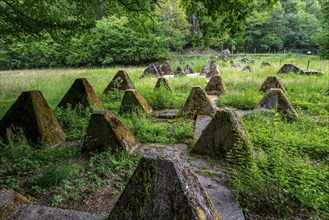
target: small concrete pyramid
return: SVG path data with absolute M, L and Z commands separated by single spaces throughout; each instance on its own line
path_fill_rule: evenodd
M 292 64 L 284 64 L 280 69 L 278 72 L 279 73 L 287 73 L 291 72 L 296 73 L 302 73 L 302 70 L 294 65 Z
M 292 117 L 298 117 L 297 113 L 281 89 L 269 89 L 263 98 L 256 107 L 257 108 L 273 109 L 276 108 L 277 110 L 285 115 Z
M 111 91 L 116 89 L 120 90 L 135 89 L 135 87 L 130 78 L 129 77 L 127 72 L 123 70 L 119 70 L 117 73 L 106 88 L 105 88 L 104 92 L 105 94 L 110 92 Z
M 146 113 L 148 114 L 152 112 L 152 108 L 148 103 L 137 91 L 132 89 L 127 89 L 129 90 L 126 90 L 122 101 L 120 109 L 120 113 L 131 112 L 135 110 L 137 108 L 141 109 Z
M 168 80 L 166 78 L 160 77 L 162 78 L 159 78 L 156 84 L 155 89 L 165 88 L 169 91 L 172 91 L 172 89 L 170 85 L 169 84 Z
M 102 107 L 102 104 L 96 93 L 93 88 L 89 83 L 86 78 L 77 78 L 72 85 L 68 91 L 62 99 L 58 105 L 58 107 L 60 107 L 67 108 L 69 103 L 74 109 L 78 104 L 80 104 L 85 108 L 89 107 L 93 107 L 98 109 Z
M 181 66 L 177 66 L 175 73 L 175 76 L 185 76 L 186 74 L 183 70 Z
M 234 110 L 227 108 L 223 108 L 225 109 L 217 110 L 212 119 L 199 138 L 195 144 L 191 152 L 192 153 L 202 154 L 214 157 L 221 158 L 225 158 L 225 155 L 229 152 L 236 149 L 237 145 L 241 146 L 243 151 L 247 154 L 250 152 L 250 142 L 246 132 L 237 114 Z
M 210 80 L 207 84 L 205 88 L 206 93 L 209 95 L 219 95 L 225 91 L 227 89 L 225 84 L 221 76 L 219 75 L 215 75 L 217 76 L 212 76 Z
M 170 61 L 166 61 L 161 67 L 161 72 L 162 70 L 163 75 L 172 75 L 174 74 L 171 66 L 169 62 Z
M 150 219 L 155 220 L 170 219 L 189 220 L 193 219 L 198 220 L 210 219 L 215 220 L 221 220 L 214 205 L 199 181 L 197 176 L 192 172 L 189 166 L 185 162 L 172 152 L 166 153 L 152 149 L 141 159 L 133 175 L 130 179 L 120 197 L 111 211 L 107 219 L 112 220 L 133 219 L 146 220 Z
M 3 117 L 0 122 L 0 135 L 3 140 L 7 140 L 6 134 L 8 129 L 12 127 L 17 128 L 21 128 L 24 134 L 28 141 L 32 144 L 36 144 L 40 143 L 52 145 L 56 145 L 65 140 L 66 136 L 59 123 L 55 115 L 52 110 L 47 103 L 44 97 L 40 91 L 27 91 L 23 92 Z
M 190 66 L 188 65 L 187 64 L 184 68 L 184 72 L 187 74 L 193 74 L 194 72 Z
M 210 68 L 206 66 L 203 66 L 199 75 L 202 76 L 206 76 L 210 74 Z
M 274 76 L 268 76 L 261 86 L 259 90 L 259 91 L 264 92 L 265 92 L 272 88 L 276 88 L 280 89 L 284 92 L 286 92 L 285 88 L 283 86 L 278 79 Z
M 250 66 L 248 65 L 244 67 L 241 72 L 254 72 L 253 68 Z
M 157 63 L 151 63 L 144 71 L 141 77 L 139 78 L 144 78 L 146 76 L 161 77 L 163 75 L 161 71 L 161 69 Z
M 215 112 L 215 107 L 211 100 L 209 98 L 205 91 L 199 86 L 194 86 L 191 91 L 185 103 L 183 108 L 180 113 L 182 115 L 193 115 L 191 116 L 200 115 L 210 115 Z
M 132 152 L 136 146 L 138 142 L 134 134 L 124 125 L 110 112 L 102 110 L 97 112 L 93 113 L 90 119 L 88 127 L 85 141 L 84 145 L 84 149 L 87 151 L 99 150 L 100 151 L 107 149 L 105 148 L 118 149 L 118 148 L 128 152 Z

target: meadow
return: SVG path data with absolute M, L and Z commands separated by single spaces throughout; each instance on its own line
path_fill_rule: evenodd
M 233 156 L 228 158 L 230 162 L 228 176 L 230 184 L 248 219 L 257 216 L 271 216 L 275 219 L 294 217 L 320 219 L 329 218 L 329 184 L 329 96 L 325 96 L 329 86 L 329 60 L 320 60 L 317 56 L 260 54 L 253 55 L 239 55 L 236 62 L 243 56 L 254 60 L 255 64 L 241 64 L 241 69 L 233 69 L 229 62 L 223 62 L 218 59 L 217 63 L 228 90 L 217 99 L 217 107 L 230 107 L 245 111 L 241 119 L 253 144 L 252 160 L 246 162 L 246 158 Z M 169 78 L 169 82 L 173 88 L 173 93 L 162 90 L 154 91 L 157 78 L 139 78 L 146 66 L 139 67 L 115 67 L 100 69 L 52 69 L 0 71 L 0 119 L 24 90 L 41 90 L 48 103 L 54 110 L 70 142 L 69 147 L 50 148 L 46 146 L 30 147 L 23 138 L 15 142 L 0 145 L 0 186 L 13 189 L 26 195 L 33 201 L 56 207 L 69 208 L 79 206 L 95 213 L 107 213 L 108 208 L 102 206 L 102 200 L 112 203 L 122 191 L 140 158 L 140 155 L 128 155 L 122 152 L 96 152 L 90 155 L 83 154 L 80 149 L 93 109 L 60 109 L 56 107 L 75 79 L 85 77 L 93 87 L 103 103 L 105 109 L 111 111 L 128 127 L 134 132 L 141 143 L 186 143 L 190 148 L 193 144 L 193 119 L 181 118 L 168 120 L 164 123 L 159 123 L 155 117 L 145 115 L 139 112 L 122 115 L 118 114 L 123 94 L 120 90 L 104 96 L 103 91 L 119 69 L 123 69 L 127 71 L 136 88 L 154 109 L 180 109 L 184 104 L 193 85 L 205 87 L 207 80 L 201 77 L 177 77 Z M 257 91 L 266 77 L 275 75 L 287 90 L 286 94 L 299 116 L 295 121 L 287 121 L 284 117 L 273 110 L 253 110 L 265 93 Z M 200 72 L 203 65 L 209 65 L 209 60 L 217 58 L 208 56 L 183 56 L 185 64 L 179 64 L 179 56 L 171 56 L 170 61 L 173 68 L 189 64 L 195 72 Z M 306 68 L 309 60 L 309 69 L 315 69 L 323 72 L 323 76 L 293 74 L 276 74 L 283 63 L 292 63 L 301 68 Z M 112 198 L 102 198 L 99 191 L 110 190 Z M 243 65 L 252 65 L 254 72 L 241 72 Z M 260 68 L 263 61 L 271 63 L 271 67 Z

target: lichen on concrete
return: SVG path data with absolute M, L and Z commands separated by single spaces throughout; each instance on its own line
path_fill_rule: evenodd
M 143 110 L 146 114 L 150 114 L 152 112 L 152 108 L 148 103 L 137 91 L 132 89 L 127 89 L 129 90 L 126 90 L 123 98 L 122 101 L 120 109 L 120 113 L 131 112 L 137 109 L 139 109 Z
M 100 151 L 104 150 L 107 148 L 114 149 L 112 150 L 119 149 L 124 150 L 128 152 L 132 152 L 135 148 L 137 146 L 138 142 L 135 136 L 131 130 L 130 130 L 123 124 L 110 112 L 102 110 L 97 112 L 93 113 L 89 122 L 86 136 L 84 144 L 84 149 L 87 151 L 99 150 Z
M 168 154 L 154 149 L 147 152 L 147 154 L 142 158 L 133 175 L 126 186 L 124 191 L 111 211 L 107 219 L 115 220 L 120 219 L 179 219 L 183 220 L 198 219 L 220 219 L 215 207 L 206 193 L 195 174 L 191 171 L 187 164 L 176 154 Z
M 256 108 L 275 109 L 279 112 L 281 113 L 289 119 L 292 119 L 298 116 L 297 112 L 295 110 L 289 101 L 287 97 L 281 89 L 270 89 L 264 96 L 257 106 L 256 107 Z
M 47 103 L 45 99 L 40 91 L 27 91 L 22 93 L 19 97 L 3 117 L 0 122 L 0 134 L 2 139 L 7 140 L 7 131 L 10 130 L 13 132 L 20 129 L 22 130 L 29 143 L 34 144 L 45 144 L 54 145 L 58 144 L 66 139 L 66 136 L 59 123 L 55 115 L 52 110 Z
M 14 214 L 17 209 L 21 206 L 25 204 L 30 203 L 30 201 L 22 195 L 11 190 L 3 189 L 1 189 L 0 192 L 0 219 L 5 219 L 9 217 Z
M 68 91 L 64 96 L 58 105 L 58 107 L 60 107 L 67 108 L 70 104 L 74 109 L 77 105 L 81 104 L 80 105 L 86 108 L 88 107 L 92 107 L 98 109 L 102 109 L 102 104 L 99 98 L 93 88 L 89 83 L 86 78 L 79 78 L 74 81 L 74 82 Z
M 118 90 L 122 90 L 124 91 L 128 89 L 135 89 L 135 87 L 130 78 L 127 72 L 123 70 L 119 70 L 117 73 L 106 88 L 105 89 L 103 93 L 107 94 L 108 93 L 116 89 Z
M 191 91 L 180 113 L 182 115 L 194 116 L 197 115 L 210 115 L 215 112 L 215 107 L 211 100 L 209 98 L 205 91 L 199 86 L 194 86 Z
M 259 91 L 263 92 L 267 92 L 268 90 L 272 88 L 276 88 L 280 89 L 284 92 L 286 92 L 285 88 L 283 86 L 279 80 L 278 81 L 277 77 L 273 76 L 268 76 L 261 86 L 259 90 Z
M 193 147 L 191 153 L 206 155 L 213 157 L 221 158 L 225 158 L 226 154 L 229 152 L 237 150 L 237 147 L 241 147 L 243 151 L 247 156 L 250 152 L 250 142 L 247 134 L 238 116 L 234 110 L 227 108 L 217 110 L 211 121 L 203 131 L 201 135 Z
M 209 95 L 219 95 L 223 93 L 223 92 L 227 90 L 227 88 L 224 82 L 224 81 L 220 75 L 215 75 L 217 76 L 212 76 L 210 80 L 207 84 L 205 88 L 206 93 Z

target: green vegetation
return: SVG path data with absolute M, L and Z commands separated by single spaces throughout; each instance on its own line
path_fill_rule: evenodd
M 253 155 L 252 160 L 232 155 L 233 162 L 228 173 L 231 185 L 246 214 L 251 218 L 255 215 L 269 216 L 288 219 L 294 216 L 313 218 L 328 218 L 328 183 L 329 131 L 328 125 L 329 111 L 329 97 L 324 94 L 328 88 L 326 62 L 314 56 L 296 56 L 289 54 L 282 56 L 262 56 L 258 55 L 244 55 L 256 62 L 252 65 L 256 72 L 243 73 L 230 67 L 228 63 L 217 61 L 228 90 L 218 98 L 217 105 L 249 110 L 241 118 L 253 144 Z M 193 119 L 183 118 L 166 120 L 160 119 L 137 112 L 130 114 L 118 115 L 123 92 L 117 90 L 106 95 L 101 93 L 120 68 L 111 69 L 69 69 L 6 71 L 1 71 L 0 117 L 2 117 L 23 90 L 40 89 L 51 107 L 55 109 L 55 113 L 69 138 L 68 146 L 53 148 L 42 146 L 29 146 L 22 137 L 12 141 L 7 145 L 2 145 L 0 153 L 0 185 L 28 195 L 34 201 L 47 197 L 47 204 L 56 207 L 64 207 L 68 202 L 88 205 L 106 189 L 115 200 L 122 191 L 140 158 L 138 155 L 129 155 L 123 152 L 95 152 L 89 155 L 81 152 L 81 146 L 92 110 L 79 107 L 75 109 L 60 109 L 56 107 L 75 79 L 79 77 L 86 77 L 100 97 L 105 109 L 114 113 L 136 135 L 140 142 L 164 143 L 168 144 L 185 143 L 190 147 L 193 143 Z M 170 92 L 164 89 L 154 90 L 157 79 L 153 78 L 139 79 L 144 68 L 125 68 L 137 90 L 155 109 L 182 108 L 193 85 L 206 86 L 206 78 L 174 77 L 168 80 L 174 91 Z M 286 95 L 299 114 L 296 120 L 288 122 L 274 111 L 264 110 L 253 111 L 254 106 L 260 101 L 264 94 L 257 90 L 268 75 L 276 75 L 287 90 Z M 281 64 L 291 62 L 300 67 L 305 67 L 310 59 L 310 68 L 322 71 L 322 76 L 299 75 L 291 73 L 279 75 L 276 74 Z M 184 56 L 185 62 L 191 65 L 196 72 L 213 57 L 201 56 Z M 179 65 L 179 56 L 174 56 L 170 59 L 173 69 Z M 202 169 L 201 174 L 205 176 L 217 176 L 216 172 Z M 263 61 L 271 62 L 272 66 L 264 68 L 259 67 Z

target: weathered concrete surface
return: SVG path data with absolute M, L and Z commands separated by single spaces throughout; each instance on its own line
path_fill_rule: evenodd
M 72 85 L 68 91 L 64 96 L 58 105 L 58 107 L 60 107 L 67 108 L 69 103 L 73 108 L 74 108 L 79 104 L 83 106 L 84 107 L 93 107 L 97 109 L 101 109 L 102 108 L 102 104 L 99 98 L 93 88 L 89 83 L 86 78 L 77 78 Z
M 157 89 L 164 88 L 168 90 L 168 91 L 172 91 L 172 89 L 170 85 L 168 80 L 166 78 L 160 77 L 162 78 L 159 78 L 154 89 L 156 90 Z
M 251 153 L 250 152 L 250 142 L 246 132 L 238 116 L 234 110 L 226 108 L 222 108 L 224 109 L 217 110 L 211 121 L 203 131 L 201 135 L 193 147 L 191 153 L 207 155 L 213 157 L 220 158 L 224 158 L 228 152 L 237 150 L 238 148 L 242 150 L 247 154 Z
M 270 89 L 264 96 L 263 98 L 256 107 L 256 109 L 260 108 L 271 109 L 278 109 L 276 110 L 289 118 L 294 118 L 298 116 L 297 112 L 295 110 L 284 93 L 281 89 Z
M 64 209 L 47 207 L 38 205 L 28 204 L 29 205 L 24 205 L 20 207 L 14 215 L 7 219 L 10 220 L 64 220 L 96 220 L 100 220 L 105 219 L 103 216 L 91 214 L 89 213 L 71 210 L 66 210 Z
M 203 66 L 200 73 L 200 76 L 208 76 L 206 75 L 210 74 L 210 68 L 206 66 Z
M 182 115 L 187 115 L 191 116 L 200 115 L 210 115 L 215 112 L 215 106 L 206 93 L 200 86 L 194 86 L 191 91 L 180 113 Z
M 203 115 L 198 115 L 195 122 L 194 137 L 192 138 L 196 141 L 198 140 L 201 135 L 203 130 L 207 127 L 210 122 L 212 118 L 211 116 Z
M 22 93 L 12 106 L 10 108 L 0 121 L 0 135 L 3 140 L 7 141 L 7 130 L 12 127 L 17 128 L 21 128 L 24 134 L 28 141 L 32 144 L 38 144 L 40 143 L 52 145 L 56 145 L 60 143 L 66 139 L 66 136 L 59 123 L 55 115 L 52 110 L 47 103 L 44 97 L 40 91 L 27 91 Z M 18 132 L 17 129 L 11 130 L 15 134 Z
M 30 203 L 30 201 L 26 198 L 20 194 L 15 192 L 11 190 L 3 189 L 0 188 L 0 219 L 4 219 L 9 217 L 14 214 L 17 209 L 21 206 L 25 204 Z
M 219 95 L 225 91 L 227 90 L 227 88 L 224 82 L 224 81 L 220 75 L 215 75 L 217 76 L 212 76 L 210 80 L 207 84 L 205 88 L 206 93 L 209 95 Z
M 259 91 L 263 92 L 267 92 L 268 90 L 272 88 L 276 88 L 280 89 L 284 92 L 286 92 L 285 88 L 283 86 L 278 79 L 274 76 L 268 76 L 261 86 L 259 90 Z
M 198 219 L 220 219 L 216 209 L 200 183 L 197 177 L 191 170 L 189 166 L 181 159 L 179 154 L 166 151 L 157 151 L 157 149 L 152 149 L 146 153 L 139 163 L 133 175 L 130 179 L 124 191 L 107 218 L 112 220 L 121 219 L 179 219 L 183 220 Z
M 162 110 L 156 110 L 152 112 L 152 115 L 159 118 L 169 118 L 167 119 L 175 118 L 179 116 L 179 111 L 181 110 L 177 109 L 166 109 Z
M 261 64 L 261 68 L 267 67 L 271 67 L 272 65 L 268 62 L 262 62 Z
M 142 110 L 147 114 L 151 113 L 153 111 L 151 106 L 148 103 L 137 91 L 132 89 L 127 89 L 129 90 L 126 90 L 123 98 L 122 101 L 120 109 L 120 113 L 131 112 L 137 109 L 141 109 Z
M 301 72 L 301 74 L 308 75 L 316 75 L 320 76 L 324 74 L 321 72 L 322 71 L 307 69 L 303 69 L 302 67 Z
M 184 71 L 181 66 L 177 66 L 176 70 L 174 75 L 177 76 L 186 76 L 186 73 Z
M 87 151 L 100 150 L 104 150 L 107 148 L 124 150 L 128 152 L 132 152 L 137 146 L 138 142 L 133 132 L 129 129 L 116 118 L 112 113 L 103 110 L 93 113 L 89 122 L 86 137 L 84 144 L 84 149 Z
M 163 76 L 161 69 L 158 63 L 151 63 L 144 71 L 140 78 L 144 78 L 146 76 L 160 77 Z
M 287 73 L 291 72 L 296 73 L 300 73 L 302 72 L 301 69 L 292 64 L 284 64 L 280 69 L 278 72 L 279 73 Z
M 123 70 L 119 70 L 117 73 L 106 88 L 105 89 L 103 93 L 108 93 L 111 91 L 116 90 L 114 89 L 120 90 L 135 89 L 135 87 L 130 78 L 127 72 Z
M 174 74 L 171 66 L 169 62 L 170 61 L 166 61 L 161 67 L 161 72 L 162 70 L 163 75 L 172 75 Z
M 191 166 L 194 172 L 196 173 L 201 184 L 204 188 L 214 204 L 218 212 L 223 220 L 245 220 L 242 210 L 237 202 L 234 194 L 228 185 L 227 181 L 226 172 L 227 172 L 225 166 L 198 158 L 191 157 Z

